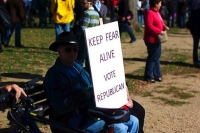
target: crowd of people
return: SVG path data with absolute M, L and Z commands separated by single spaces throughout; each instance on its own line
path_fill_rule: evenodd
M 21 29 L 23 24 L 27 23 L 28 18 L 27 13 L 31 10 L 29 1 L 32 3 L 36 2 L 39 10 L 39 26 L 47 25 L 46 15 L 47 11 L 51 12 L 52 18 L 55 25 L 55 41 L 49 46 L 49 50 L 59 53 L 58 56 L 53 66 L 46 73 L 43 85 L 44 85 L 44 90 L 51 109 L 49 118 L 71 126 L 75 128 L 79 128 L 91 132 L 97 132 L 103 129 L 105 121 L 101 120 L 95 120 L 89 116 L 88 116 L 86 111 L 89 107 L 94 106 L 94 101 L 93 88 L 90 76 L 90 70 L 84 35 L 84 30 L 93 27 L 100 25 L 101 17 L 104 24 L 106 21 L 107 8 L 110 7 L 111 21 L 117 20 L 119 24 L 119 28 L 120 36 L 123 31 L 127 31 L 131 39 L 129 43 L 135 42 L 136 38 L 126 18 L 127 13 L 130 9 L 128 0 L 122 0 L 118 1 L 118 5 L 117 18 L 115 18 L 114 6 L 115 2 L 107 0 L 102 1 L 98 0 L 83 0 L 79 1 L 71 0 L 52 0 L 49 8 L 48 0 L 26 1 L 26 3 L 22 0 L 4 0 L 3 2 L 11 17 L 12 27 L 4 35 L 4 46 L 8 46 L 10 38 L 15 29 L 15 47 L 22 47 L 21 42 Z M 196 26 L 200 23 L 199 16 L 199 6 L 195 7 L 195 4 L 190 1 L 180 0 L 138 0 L 138 20 L 144 28 L 144 42 L 147 48 L 148 57 L 147 57 L 144 75 L 144 80 L 151 83 L 160 82 L 163 80 L 160 68 L 160 60 L 162 45 L 157 36 L 166 30 L 174 27 L 174 18 L 176 14 L 178 19 L 177 24 L 181 27 L 185 27 L 186 23 L 181 20 L 186 18 L 176 9 L 180 9 L 189 13 L 189 22 L 187 26 L 190 30 L 194 40 L 193 59 L 195 65 L 199 65 L 198 54 L 198 47 L 200 36 L 200 27 Z M 114 123 L 113 126 L 116 133 L 138 133 L 136 132 L 143 133 L 143 128 L 145 112 L 142 106 L 130 98 L 127 86 L 127 103 L 125 106 L 135 113 L 131 113 L 129 120 L 119 123 Z M 23 90 L 19 87 L 15 85 L 9 85 L 2 88 L 5 91 L 16 90 L 16 98 L 18 98 L 21 93 L 26 96 Z M 166 6 L 167 12 L 167 24 L 164 23 L 162 11 L 162 3 Z M 75 26 L 78 25 L 81 29 L 77 33 L 70 29 L 73 20 Z M 58 130 L 51 127 L 52 132 L 58 132 Z M 83 66 L 83 62 L 85 62 L 86 66 L 84 70 Z M 182 3 L 184 7 L 179 6 L 178 3 Z

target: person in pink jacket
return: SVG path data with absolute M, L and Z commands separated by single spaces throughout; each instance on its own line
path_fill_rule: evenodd
M 150 7 L 149 11 L 148 9 L 145 15 L 145 23 L 144 40 L 146 47 L 147 45 L 147 50 L 148 56 L 146 62 L 144 77 L 144 80 L 151 83 L 155 83 L 155 81 L 157 81 L 161 82 L 162 80 L 162 75 L 160 69 L 160 63 L 161 49 L 162 45 L 158 39 L 158 34 L 160 34 L 164 31 L 169 29 L 164 23 L 164 22 L 160 15 L 159 10 L 160 9 L 162 0 L 151 0 L 149 1 Z

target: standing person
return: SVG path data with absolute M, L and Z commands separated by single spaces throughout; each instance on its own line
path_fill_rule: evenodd
M 199 5 L 198 3 L 199 7 L 195 10 L 192 10 L 187 23 L 187 28 L 189 28 L 191 35 L 192 33 L 193 43 L 193 62 L 195 67 L 200 67 L 200 63 L 198 57 L 198 49 L 200 37 L 200 3 L 199 1 Z
M 48 11 L 47 15 L 48 19 L 48 23 L 51 24 L 52 22 L 52 15 L 51 11 L 49 11 L 51 7 L 51 4 L 52 0 L 48 0 Z
M 22 47 L 21 42 L 21 36 L 22 24 L 25 23 L 26 14 L 25 11 L 25 4 L 23 0 L 7 0 L 7 2 L 6 6 L 9 13 L 11 17 L 11 20 L 12 24 L 11 29 L 7 31 L 5 38 L 5 46 L 8 46 L 9 44 L 10 39 L 14 30 L 15 30 L 15 47 Z
M 3 29 L 5 29 L 3 26 L 2 30 L 0 27 L 1 31 L 0 29 L 0 53 L 4 51 L 3 50 L 2 45 L 4 45 L 4 35 L 6 31 Z M 6 0 L 0 0 L 0 6 L 5 9 L 6 5 Z M 1 24 L 1 26 L 2 26 L 2 25 Z
M 161 82 L 162 80 L 162 75 L 160 69 L 160 64 L 161 48 L 162 44 L 159 41 L 157 35 L 162 33 L 165 30 L 169 30 L 169 29 L 164 23 L 160 15 L 159 10 L 160 9 L 162 0 L 151 0 L 149 1 L 150 5 L 150 9 L 146 12 L 145 17 L 145 23 L 144 40 L 146 47 L 147 45 L 147 50 L 148 56 L 146 62 L 144 77 L 144 80 L 148 82 L 154 83 L 156 81 L 154 80 Z
M 49 48 L 51 50 L 58 53 L 58 57 L 55 62 L 55 63 L 46 73 L 43 85 L 44 85 L 44 90 L 51 108 L 49 118 L 68 125 L 74 128 L 83 129 L 89 132 L 96 133 L 102 129 L 105 123 L 102 119 L 97 121 L 95 119 L 88 115 L 87 109 L 94 105 L 94 101 L 93 86 L 91 82 L 91 79 L 89 75 L 80 65 L 75 62 L 79 50 L 77 40 L 72 32 L 64 32 L 59 35 L 58 40 L 51 44 Z M 113 124 L 115 133 L 138 133 L 138 119 L 134 116 L 130 115 L 130 119 L 126 122 L 116 123 Z M 127 102 L 126 106 L 132 108 L 133 106 L 132 99 L 131 101 L 127 87 Z M 58 131 L 57 129 L 51 128 L 53 133 L 62 133 L 62 131 Z
M 94 27 L 99 25 L 100 21 L 99 23 L 99 13 L 94 9 L 93 5 L 96 0 L 82 0 L 81 3 L 82 9 L 84 10 L 83 14 L 81 18 L 80 25 L 83 31 L 88 28 Z M 88 56 L 86 44 L 85 38 L 83 33 L 82 33 L 79 40 L 79 46 L 80 50 L 79 53 L 77 60 L 77 64 L 78 62 L 82 67 L 84 62 L 85 60 L 85 68 L 88 73 L 90 73 L 90 68 Z
M 187 1 L 186 0 L 182 0 L 178 2 L 179 6 L 178 5 L 178 10 L 177 15 L 178 19 L 176 20 L 178 20 L 178 24 L 180 28 L 185 28 L 186 20 L 187 6 Z
M 188 0 L 188 14 L 189 16 L 192 10 L 196 10 L 198 7 L 198 0 Z
M 29 21 L 30 17 L 30 12 L 32 0 L 24 0 L 26 11 L 26 16 L 25 25 L 24 23 L 25 27 L 29 25 L 30 27 L 29 23 L 30 25 Z
M 75 6 L 75 1 L 73 0 L 52 0 L 51 7 L 51 12 L 53 16 L 53 20 L 55 24 L 55 28 L 56 38 L 57 41 L 58 36 L 62 31 L 62 30 L 66 32 L 66 31 L 70 31 L 70 24 L 71 22 L 74 18 L 74 14 L 73 10 Z
M 174 23 L 176 10 L 178 6 L 177 0 L 168 0 L 167 5 L 168 12 L 167 19 L 167 26 L 173 28 L 174 28 Z M 171 22 L 171 26 L 170 24 Z
M 144 16 L 145 12 L 146 2 L 145 0 L 137 0 L 137 9 L 138 13 L 137 11 L 138 15 L 138 22 L 142 25 L 140 26 L 144 27 Z
M 119 27 L 120 37 L 123 31 L 127 31 L 131 39 L 129 42 L 130 43 L 132 43 L 136 41 L 136 40 L 135 36 L 132 30 L 129 25 L 128 20 L 126 18 L 127 15 L 129 10 L 129 0 L 120 0 L 119 2 L 118 9 L 119 7 L 118 14 L 118 19 Z
M 106 22 L 107 8 L 100 0 L 96 0 L 94 6 L 95 9 L 96 7 L 95 11 L 96 9 L 100 15 L 100 16 L 102 19 L 103 20 L 103 24 L 107 23 Z
M 38 0 L 38 4 L 39 16 L 39 27 L 43 26 L 41 25 L 43 24 L 45 28 L 47 25 L 47 19 L 48 5 L 48 0 Z

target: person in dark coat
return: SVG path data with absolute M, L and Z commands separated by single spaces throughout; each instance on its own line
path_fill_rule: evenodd
M 129 10 L 129 0 L 120 0 L 119 2 L 118 9 L 119 7 L 118 14 L 118 19 L 119 27 L 120 37 L 123 31 L 127 31 L 131 39 L 129 42 L 130 43 L 132 43 L 136 41 L 136 40 L 135 36 L 132 30 L 129 25 L 128 20 L 126 18 L 127 15 Z
M 167 19 L 167 26 L 173 28 L 174 26 L 174 22 L 175 16 L 173 15 L 175 15 L 178 4 L 177 5 L 177 0 L 168 0 L 167 5 L 168 12 Z M 170 24 L 171 22 L 171 26 Z
M 187 1 L 186 0 L 182 0 L 178 2 L 178 10 L 177 14 L 178 20 L 177 18 L 178 22 L 179 23 L 177 23 L 180 28 L 185 28 L 186 19 L 187 7 Z
M 7 4 L 6 7 L 11 17 L 11 20 L 12 24 L 11 29 L 7 31 L 5 39 L 5 46 L 8 46 L 9 44 L 10 39 L 14 30 L 15 30 L 15 47 L 19 47 L 23 46 L 21 44 L 21 34 L 22 24 L 25 23 L 26 12 L 25 11 L 25 4 L 23 0 L 7 0 Z
M 0 30 L 0 53 L 3 52 L 3 49 L 1 45 L 4 45 L 4 37 L 5 31 L 4 30 Z M 6 4 L 5 0 L 0 0 L 0 6 L 3 8 L 5 8 Z M 3 27 L 2 29 L 4 29 Z
M 187 27 L 190 31 L 191 35 L 192 33 L 193 43 L 193 60 L 194 66 L 199 68 L 200 67 L 200 63 L 198 57 L 198 49 L 200 37 L 200 3 L 199 1 L 199 5 L 198 3 L 199 7 L 195 10 L 192 10 L 190 15 L 189 18 L 189 19 L 186 26 L 187 26 Z
M 99 13 L 100 17 L 100 19 L 101 17 L 104 25 L 106 22 L 107 8 L 100 0 L 96 0 L 94 6 L 95 10 Z

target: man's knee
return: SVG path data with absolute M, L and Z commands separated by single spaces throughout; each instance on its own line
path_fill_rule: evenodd
M 114 132 L 117 133 L 124 133 L 128 131 L 128 126 L 127 126 L 122 123 L 117 123 L 113 125 L 114 128 Z
M 130 115 L 130 122 L 134 123 L 132 124 L 135 125 L 139 125 L 139 121 L 138 118 L 132 115 Z

